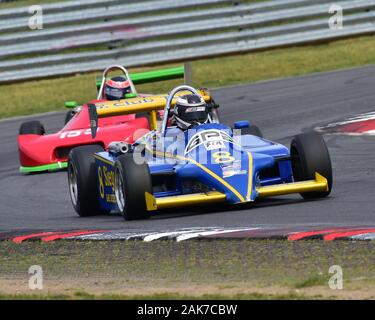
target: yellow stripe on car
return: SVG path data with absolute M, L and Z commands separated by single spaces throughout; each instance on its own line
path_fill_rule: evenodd
M 107 164 L 108 164 L 112 166 L 114 165 L 113 162 L 110 161 L 106 159 L 96 155 L 94 156 L 95 158 L 96 159 L 106 163 Z
M 181 160 L 187 161 L 192 163 L 197 166 L 222 184 L 234 194 L 236 195 L 236 197 L 241 201 L 239 202 L 244 202 L 246 201 L 244 197 L 232 186 L 229 183 L 206 167 L 199 163 L 193 159 L 171 154 L 158 151 L 151 151 L 148 147 L 147 149 L 148 151 L 155 155 L 163 157 Z
M 247 201 L 250 201 L 251 199 L 252 192 L 253 174 L 253 158 L 251 152 L 247 152 L 248 156 L 248 188 L 246 198 Z

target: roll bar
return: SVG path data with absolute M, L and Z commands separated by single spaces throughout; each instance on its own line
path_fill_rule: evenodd
M 108 73 L 111 71 L 115 70 L 119 70 L 123 72 L 127 80 L 129 81 L 132 93 L 135 94 L 137 94 L 135 87 L 132 80 L 131 79 L 127 70 L 123 66 L 119 65 L 111 65 L 104 70 L 100 87 L 98 94 L 97 100 L 101 100 L 103 99 L 103 95 L 104 85 L 107 78 Z
M 166 131 L 168 122 L 169 114 L 174 96 L 179 92 L 182 91 L 188 91 L 201 97 L 201 94 L 194 88 L 190 86 L 186 85 L 182 85 L 175 88 L 169 93 L 166 104 L 164 110 L 163 122 L 161 128 L 161 132 L 163 135 Z

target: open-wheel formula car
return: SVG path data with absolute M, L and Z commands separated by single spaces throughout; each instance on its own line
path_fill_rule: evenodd
M 205 93 L 188 86 L 179 86 L 172 91 L 164 108 L 164 116 L 162 125 L 131 144 L 121 141 L 113 142 L 107 150 L 98 145 L 85 146 L 73 149 L 69 154 L 68 171 L 69 191 L 74 208 L 81 217 L 118 211 L 127 220 L 149 218 L 153 211 L 184 206 L 220 203 L 235 204 L 252 202 L 260 198 L 296 193 L 300 193 L 303 198 L 321 198 L 330 194 L 332 186 L 332 171 L 330 158 L 324 139 L 318 133 L 304 133 L 293 138 L 290 150 L 281 144 L 270 141 L 253 134 L 253 130 L 248 121 L 237 121 L 233 128 L 214 122 L 208 117 L 205 123 L 196 125 L 184 131 L 174 125 L 172 111 L 177 102 L 176 97 L 191 93 L 198 96 Z M 96 120 L 108 115 L 147 112 L 155 113 L 162 106 L 134 106 L 130 108 L 116 108 L 107 104 L 100 108 L 92 108 L 97 114 L 91 113 L 94 136 Z
M 184 67 L 150 71 L 131 75 L 121 66 L 110 66 L 104 72 L 101 81 L 97 82 L 98 92 L 98 98 L 82 106 L 78 106 L 71 102 L 66 105 L 75 109 L 67 113 L 66 125 L 59 131 L 48 135 L 43 125 L 38 121 L 29 121 L 22 124 L 19 130 L 18 141 L 19 156 L 21 165 L 20 172 L 26 173 L 59 170 L 67 167 L 67 157 L 72 148 L 82 145 L 99 145 L 105 148 L 114 140 L 119 140 L 131 143 L 150 129 L 154 129 L 156 125 L 156 120 L 150 122 L 150 118 L 140 113 L 136 114 L 128 113 L 123 115 L 116 113 L 108 117 L 99 119 L 97 133 L 95 139 L 91 139 L 91 133 L 89 117 L 89 105 L 94 104 L 98 107 L 105 105 L 106 101 L 103 92 L 104 85 L 110 71 L 121 71 L 129 82 L 130 92 L 126 93 L 122 100 L 111 101 L 113 108 L 122 107 L 152 105 L 165 107 L 166 95 L 152 95 L 138 94 L 134 85 L 138 83 L 147 83 L 184 77 Z

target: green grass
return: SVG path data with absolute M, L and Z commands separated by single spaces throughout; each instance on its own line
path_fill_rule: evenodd
M 151 295 L 119 295 L 113 294 L 95 295 L 84 292 L 77 292 L 71 295 L 67 294 L 46 295 L 34 294 L 0 295 L 0 300 L 304 300 L 321 299 L 321 295 L 309 296 L 301 294 L 290 293 L 288 294 L 260 294 L 256 293 L 252 294 L 223 295 L 217 294 L 207 294 L 198 296 L 196 295 L 184 295 L 176 293 L 163 293 Z
M 315 46 L 305 46 L 219 58 L 194 61 L 193 66 L 194 85 L 198 87 L 206 87 L 210 88 L 294 76 L 366 65 L 375 63 L 375 37 L 368 36 L 359 38 L 343 40 Z M 73 76 L 48 80 L 33 81 L 16 84 L 10 84 L 0 85 L 0 94 L 2 101 L 0 117 L 5 118 L 20 115 L 26 115 L 50 111 L 63 110 L 64 100 L 75 100 L 82 104 L 96 97 L 94 79 L 98 72 L 86 74 L 80 74 Z M 155 93 L 167 92 L 176 85 L 181 84 L 181 80 L 174 80 L 161 83 L 143 85 L 138 87 L 138 92 Z M 139 69 L 130 71 L 139 71 Z
M 328 275 L 315 275 L 311 277 L 303 280 L 294 284 L 294 287 L 298 289 L 312 287 L 317 286 L 321 286 L 327 284 L 329 279 Z
M 222 241 L 190 241 L 178 243 L 167 241 L 159 241 L 150 243 L 115 241 L 89 242 L 63 241 L 47 244 L 32 242 L 16 245 L 10 242 L 0 242 L 0 298 L 26 298 L 31 295 L 42 298 L 81 299 L 99 298 L 104 299 L 182 298 L 200 298 L 276 299 L 288 298 L 292 299 L 319 298 L 324 293 L 325 298 L 335 297 L 336 292 L 328 289 L 329 269 L 330 265 L 341 265 L 344 273 L 344 288 L 349 291 L 354 290 L 373 297 L 375 293 L 375 259 L 373 253 L 375 249 L 375 242 L 340 242 L 306 241 L 296 242 L 259 240 L 255 241 L 246 240 L 234 241 L 220 240 Z M 27 270 L 32 265 L 39 265 L 43 268 L 44 282 L 47 289 L 41 292 L 30 292 L 27 288 Z M 10 287 L 19 286 L 18 297 L 13 293 L 6 290 L 7 286 L 1 281 L 13 281 Z M 304 292 L 298 290 L 314 290 Z

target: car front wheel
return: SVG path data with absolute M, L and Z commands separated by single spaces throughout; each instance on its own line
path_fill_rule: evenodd
M 148 165 L 145 163 L 139 164 L 134 160 L 133 153 L 129 153 L 119 156 L 115 165 L 115 189 L 116 201 L 121 214 L 125 220 L 131 220 L 146 219 L 150 217 L 150 215 L 146 208 L 145 193 L 147 192 L 152 195 L 152 188 L 151 177 Z
M 332 175 L 332 169 L 330 157 L 326 144 L 323 138 L 320 134 L 313 132 L 298 135 L 294 137 L 291 143 L 290 154 L 291 154 L 293 175 L 295 181 L 314 180 L 316 172 L 325 177 L 328 183 L 328 190 L 321 192 L 311 192 L 301 193 L 301 196 L 306 199 L 322 198 L 328 196 L 331 192 L 333 180 Z

